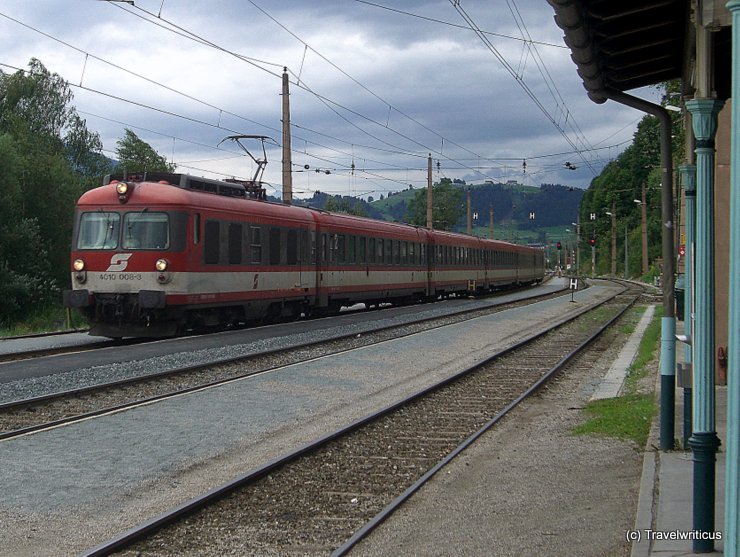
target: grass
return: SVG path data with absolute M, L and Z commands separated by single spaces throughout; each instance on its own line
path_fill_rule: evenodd
M 586 422 L 574 428 L 573 433 L 578 434 L 592 434 L 610 436 L 625 440 L 632 440 L 641 447 L 645 446 L 656 407 L 654 396 L 651 392 L 650 394 L 632 394 L 619 397 L 589 402 L 584 410 L 589 417 Z
M 60 306 L 53 306 L 41 309 L 32 312 L 21 322 L 10 324 L 4 324 L 0 325 L 0 338 L 6 337 L 39 333 L 59 331 L 67 329 L 67 323 L 66 310 Z M 74 310 L 71 315 L 71 328 L 75 329 L 80 328 L 85 328 L 87 325 L 83 318 Z
M 662 308 L 656 308 L 656 313 L 641 339 L 636 357 L 629 369 L 625 382 L 622 396 L 589 402 L 584 409 L 587 419 L 584 423 L 574 428 L 572 433 L 578 435 L 588 434 L 615 437 L 620 439 L 633 441 L 640 447 L 644 447 L 647 441 L 652 421 L 657 409 L 654 393 L 652 389 L 646 393 L 638 391 L 639 382 L 650 374 L 650 365 L 655 358 L 660 336 Z M 634 326 L 622 328 L 622 333 L 633 330 Z
M 658 306 L 652 320 L 646 329 L 639 345 L 637 354 L 629 370 L 625 383 L 625 393 L 635 392 L 637 383 L 647 375 L 650 370 L 649 365 L 655 358 L 661 335 L 661 320 L 663 313 L 662 307 Z

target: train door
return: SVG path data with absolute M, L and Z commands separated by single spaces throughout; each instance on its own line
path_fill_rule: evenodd
M 317 300 L 317 307 L 328 307 L 328 286 L 329 278 L 327 275 L 329 271 L 329 235 L 322 229 L 317 228 L 316 235 L 316 259 L 317 263 L 316 268 Z
M 427 272 L 427 289 L 426 294 L 429 299 L 435 297 L 436 289 L 436 263 L 435 256 L 436 246 L 430 234 L 423 246 L 425 249 L 425 255 L 426 257 L 425 261 Z

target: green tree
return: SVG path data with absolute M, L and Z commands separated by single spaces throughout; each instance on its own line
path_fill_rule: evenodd
M 356 216 L 367 217 L 368 216 L 367 212 L 361 204 L 357 202 L 353 204 L 351 203 L 350 198 L 343 198 L 339 196 L 332 196 L 327 198 L 324 208 L 326 211 L 340 213 L 350 214 Z
M 639 122 L 631 145 L 607 165 L 593 181 L 584 196 L 580 208 L 580 217 L 582 238 L 597 238 L 596 251 L 597 273 L 605 274 L 611 271 L 611 219 L 605 214 L 616 209 L 617 273 L 621 275 L 624 271 L 625 229 L 626 228 L 628 260 L 630 275 L 635 276 L 641 273 L 642 266 L 641 261 L 641 207 L 634 201 L 641 199 L 642 185 L 646 187 L 648 209 L 647 213 L 648 259 L 652 261 L 661 256 L 661 224 L 660 205 L 661 201 L 660 128 L 657 118 L 647 115 Z M 681 113 L 671 112 L 674 168 L 683 160 L 684 131 Z M 679 82 L 669 82 L 658 87 L 663 94 L 662 105 L 670 103 L 679 86 Z M 591 214 L 595 215 L 595 220 L 591 220 Z
M 106 169 L 107 159 L 101 154 L 102 146 L 97 134 L 89 131 L 70 103 L 73 98 L 69 85 L 59 76 L 48 71 L 39 60 L 31 59 L 27 70 L 8 75 L 0 71 L 0 301 L 0 320 L 7 323 L 59 298 L 59 289 L 67 285 L 69 280 L 69 250 L 74 204 L 81 193 L 100 178 Z
M 442 178 L 439 183 L 433 185 L 433 210 L 432 215 L 434 229 L 451 230 L 456 223 L 462 218 L 464 211 L 462 204 L 463 196 L 462 190 L 454 186 L 449 178 Z M 426 226 L 427 196 L 427 188 L 416 190 L 414 198 L 409 203 L 406 215 L 406 221 L 417 226 Z
M 166 161 L 166 158 L 156 152 L 149 144 L 142 140 L 131 130 L 126 127 L 124 137 L 117 142 L 116 152 L 119 163 L 126 171 L 131 172 L 145 171 L 150 172 L 158 171 L 163 172 L 174 172 L 176 165 Z

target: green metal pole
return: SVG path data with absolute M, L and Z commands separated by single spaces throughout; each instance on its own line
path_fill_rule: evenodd
M 724 536 L 724 556 L 729 557 L 740 557 L 740 481 L 738 477 L 740 466 L 740 286 L 738 278 L 740 274 L 740 170 L 737 166 L 740 162 L 740 142 L 733 140 L 731 148 L 730 233 L 730 246 L 729 315 L 727 411 L 725 497 Z M 726 4 L 732 15 L 732 137 L 737 138 L 740 133 L 740 77 L 738 73 L 740 63 L 740 0 L 732 0 Z
M 715 419 L 715 387 L 714 380 L 715 368 L 714 345 L 715 336 L 714 319 L 715 308 L 713 275 L 714 271 L 714 171 L 715 153 L 714 140 L 717 124 L 717 116 L 725 101 L 711 99 L 692 99 L 685 104 L 692 115 L 692 124 L 696 142 L 697 184 L 696 205 L 696 260 L 695 283 L 696 307 L 694 328 L 693 421 L 693 432 L 688 444 L 693 450 L 693 525 L 696 532 L 714 533 L 715 468 L 716 452 L 720 443 L 716 434 Z M 714 539 L 694 539 L 693 547 L 694 552 L 711 552 L 714 548 Z
M 685 249 L 685 268 L 684 277 L 685 281 L 684 302 L 684 334 L 689 340 L 684 347 L 684 361 L 686 366 L 693 367 L 693 349 L 691 344 L 694 290 L 694 259 L 696 203 L 696 165 L 683 165 L 678 169 L 681 172 L 685 195 L 685 224 L 686 228 Z M 692 387 L 684 387 L 684 423 L 683 446 L 686 447 L 692 430 Z

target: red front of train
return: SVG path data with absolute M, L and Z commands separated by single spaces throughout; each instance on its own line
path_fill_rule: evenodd
M 299 264 L 297 254 L 282 265 L 269 251 L 270 243 L 276 242 L 274 229 L 280 237 L 288 229 L 306 234 L 315 229 L 314 219 L 305 210 L 247 199 L 242 185 L 176 175 L 162 175 L 166 179 L 155 181 L 151 178 L 114 181 L 84 194 L 77 203 L 71 257 L 73 290 L 64 292 L 65 306 L 79 309 L 91 324 L 91 334 L 116 338 L 127 336 L 170 336 L 194 328 L 240 323 L 262 316 L 275 301 L 299 308 L 309 305 L 315 293 L 312 286 L 315 269 Z M 271 227 L 263 239 L 262 234 L 268 222 Z

